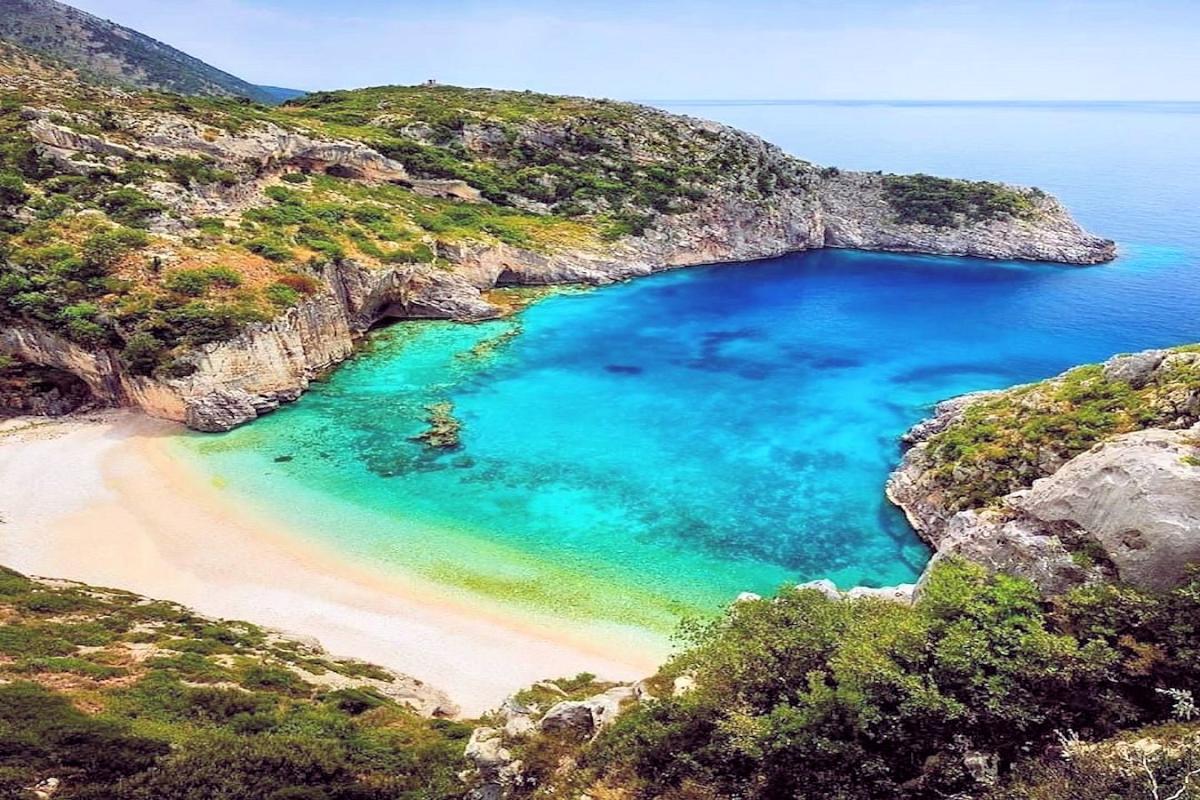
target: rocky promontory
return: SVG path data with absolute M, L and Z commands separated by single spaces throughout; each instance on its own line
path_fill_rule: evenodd
M 1003 391 L 972 394 L 939 405 L 933 418 L 915 427 L 906 438 L 910 448 L 888 484 L 888 496 L 904 510 L 915 529 L 935 550 L 934 563 L 954 555 L 1031 580 L 1049 594 L 1095 580 L 1116 580 L 1149 589 L 1168 589 L 1185 581 L 1188 565 L 1200 560 L 1200 352 L 1194 347 L 1117 356 L 1102 364 L 1078 368 L 1046 381 Z
M 0 138 L 11 145 L 0 168 L 0 204 L 10 220 L 0 252 L 0 351 L 77 376 L 101 403 L 127 405 L 207 431 L 228 430 L 299 396 L 311 379 L 349 356 L 358 338 L 382 320 L 430 318 L 473 321 L 498 315 L 483 294 L 497 285 L 602 284 L 687 265 L 751 261 L 824 246 L 1091 265 L 1114 258 L 1114 244 L 1085 232 L 1056 200 L 1038 189 L 932 177 L 852 172 L 814 166 L 755 136 L 725 126 L 629 103 L 454 87 L 390 87 L 314 94 L 280 107 L 143 93 L 93 86 L 16 48 L 0 45 L 0 84 L 12 101 L 0 113 Z

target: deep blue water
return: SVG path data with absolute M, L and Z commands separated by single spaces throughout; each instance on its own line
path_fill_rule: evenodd
M 1086 268 L 822 250 L 754 264 L 689 269 L 541 302 L 516 319 L 477 326 L 411 322 L 379 332 L 374 349 L 292 406 L 228 436 L 191 440 L 205 468 L 238 476 L 237 486 L 352 555 L 426 576 L 456 592 L 607 623 L 666 630 L 681 612 L 714 608 L 743 590 L 770 591 L 783 581 L 831 577 L 842 585 L 891 583 L 915 578 L 928 555 L 881 490 L 899 456 L 898 437 L 937 401 L 955 394 L 1033 380 L 1122 351 L 1200 340 L 1200 224 L 1195 210 L 1200 193 L 1200 106 L 711 105 L 670 107 L 752 130 L 813 161 L 853 168 L 917 171 L 1035 184 L 1061 197 L 1090 229 L 1118 240 L 1122 255 L 1114 265 Z M 462 450 L 432 457 L 409 438 L 421 430 L 428 403 L 450 400 L 464 425 Z M 523 332 L 483 357 L 471 349 L 518 326 Z

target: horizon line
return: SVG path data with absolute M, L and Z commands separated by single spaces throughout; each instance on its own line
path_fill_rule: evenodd
M 632 102 L 649 103 L 697 103 L 730 104 L 909 104 L 944 105 L 982 104 L 995 105 L 1167 105 L 1200 105 L 1200 98 L 1196 99 L 966 99 L 880 98 L 696 98 L 680 97 L 676 98 L 637 98 Z

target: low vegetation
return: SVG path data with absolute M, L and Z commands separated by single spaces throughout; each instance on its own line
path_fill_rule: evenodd
M 1033 199 L 1042 196 L 1040 190 L 1019 190 L 996 183 L 950 179 L 921 174 L 909 175 L 888 175 L 883 178 L 884 196 L 900 222 L 924 224 L 940 228 L 960 227 L 964 224 L 1003 218 L 1024 218 L 1032 216 L 1036 210 Z
M 256 798 L 311 800 L 457 797 L 462 787 L 456 775 L 470 728 L 456 722 L 422 717 L 388 697 L 371 679 L 390 680 L 390 674 L 371 665 L 332 659 L 323 652 L 248 624 L 205 619 L 173 604 L 149 601 L 131 594 L 76 585 L 39 583 L 4 569 L 0 581 L 0 797 L 33 798 L 27 788 L 52 778 L 60 782 L 56 799 L 177 800 Z
M 678 121 L 650 109 L 626 103 L 538 94 L 442 86 L 392 87 L 350 91 L 318 92 L 290 102 L 282 110 L 300 124 L 315 125 L 329 133 L 364 140 L 420 177 L 461 179 L 480 189 L 486 199 L 503 206 L 519 206 L 564 217 L 591 217 L 615 236 L 641 233 L 657 213 L 673 214 L 692 210 L 715 187 L 740 181 L 743 192 L 757 196 L 801 185 L 807 179 L 799 163 L 752 150 L 741 138 L 724 136 L 710 125 L 684 129 Z
M 786 589 L 775 599 L 736 603 L 722 619 L 687 628 L 684 649 L 650 682 L 656 700 L 644 700 L 593 741 L 581 743 L 528 775 L 523 797 L 615 796 L 637 798 L 838 798 L 842 799 L 980 797 L 1150 797 L 1144 775 L 1121 771 L 1119 759 L 1103 759 L 1106 769 L 1081 771 L 1084 762 L 1062 761 L 1063 738 L 1083 744 L 1176 718 L 1178 733 L 1194 733 L 1191 689 L 1200 677 L 1200 582 L 1160 596 L 1112 586 L 1089 587 L 1047 604 L 1031 583 L 950 561 L 934 570 L 915 608 L 876 599 L 831 600 L 818 591 Z M 1158 775 L 1173 791 L 1198 755 L 1195 749 L 1159 757 Z M 695 688 L 676 694 L 671 687 L 684 676 Z M 1090 793 L 1083 788 L 1130 789 L 1130 794 Z
M 1200 361 L 1187 353 L 1195 348 L 1180 348 L 1178 357 L 1156 372 L 1152 379 L 1136 388 L 1125 380 L 1106 377 L 1102 365 L 1081 366 L 1056 379 L 1008 390 L 970 405 L 960 422 L 930 439 L 925 453 L 943 486 L 947 506 L 954 511 L 987 506 L 1015 489 L 1025 488 L 1066 461 L 1113 435 L 1200 418 L 1195 406 L 1200 395 Z

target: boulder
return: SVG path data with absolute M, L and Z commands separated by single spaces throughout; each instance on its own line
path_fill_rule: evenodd
M 1200 432 L 1150 430 L 1118 436 L 1073 459 L 1051 476 L 1036 481 L 1030 491 L 1013 495 L 1010 503 L 1045 524 L 1066 523 L 1083 530 L 1090 540 L 1098 544 L 1122 581 L 1150 589 L 1168 589 L 1184 581 L 1188 564 L 1200 561 L 1200 445 Z
M 580 701 L 563 701 L 551 707 L 540 721 L 539 728 L 544 732 L 569 731 L 588 736 L 593 736 L 614 721 L 620 712 L 622 703 L 638 698 L 638 691 L 632 686 L 618 686 L 599 694 Z
M 226 431 L 257 418 L 258 412 L 255 406 L 255 398 L 246 392 L 238 390 L 217 390 L 192 398 L 187 405 L 185 423 L 192 429 L 205 432 L 219 432 Z
M 1118 355 L 1105 362 L 1103 366 L 1103 373 L 1106 379 L 1124 381 L 1136 389 L 1143 388 L 1151 379 L 1170 351 L 1164 350 L 1151 350 L 1137 353 Z

